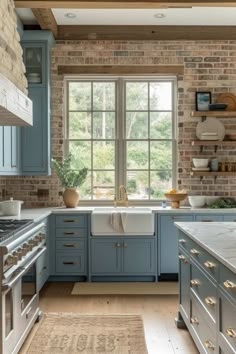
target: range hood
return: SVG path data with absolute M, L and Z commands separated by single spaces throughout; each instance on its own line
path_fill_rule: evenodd
M 20 90 L 9 80 L 0 73 L 0 126 L 32 126 L 33 122 L 32 101 Z

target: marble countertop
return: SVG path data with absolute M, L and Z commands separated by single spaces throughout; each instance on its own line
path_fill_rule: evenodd
M 236 274 L 236 223 L 234 222 L 175 222 L 176 226 L 193 240 L 217 259 L 228 268 Z
M 59 214 L 61 213 L 65 214 L 66 213 L 72 214 L 79 213 L 91 213 L 96 208 L 102 209 L 111 208 L 111 206 L 95 206 L 97 207 L 89 206 L 81 206 L 74 208 L 57 207 L 45 208 L 36 208 L 22 209 L 20 219 L 32 219 L 37 222 L 48 216 L 53 213 Z M 235 214 L 236 217 L 236 209 L 232 208 L 228 209 L 218 209 L 200 208 L 182 207 L 177 209 L 173 209 L 170 207 L 163 208 L 160 206 L 138 206 L 134 209 L 143 208 L 152 208 L 153 213 L 164 214 L 190 214 L 194 213 L 199 214 Z M 0 214 L 0 218 L 5 219 L 12 219 L 17 217 L 11 216 L 5 216 Z M 132 209 L 131 205 L 128 209 Z M 119 207 L 115 209 L 119 211 Z

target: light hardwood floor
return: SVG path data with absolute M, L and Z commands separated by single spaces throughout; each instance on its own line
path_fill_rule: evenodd
M 73 287 L 73 283 L 47 283 L 40 293 L 40 306 L 43 312 L 78 312 L 82 314 L 138 314 L 142 315 L 144 324 L 146 342 L 149 354 L 199 354 L 187 330 L 177 329 L 174 322 L 177 313 L 178 305 L 178 297 L 175 295 L 138 295 L 106 296 L 102 295 L 92 296 L 83 296 L 71 295 L 71 291 Z M 19 354 L 25 354 L 27 351 L 27 347 L 37 327 L 37 323 L 36 325 Z

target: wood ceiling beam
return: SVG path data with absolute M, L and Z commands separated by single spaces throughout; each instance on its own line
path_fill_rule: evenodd
M 45 29 L 50 30 L 53 34 L 55 38 L 57 38 L 58 32 L 58 27 L 55 19 L 51 9 L 44 8 L 46 9 L 38 8 L 33 8 L 31 9 L 37 21 L 41 28 L 41 29 Z
M 174 0 L 170 1 L 152 0 L 102 0 L 104 1 L 96 0 L 32 0 L 15 0 L 15 6 L 19 8 L 50 8 L 80 8 L 80 9 L 84 8 L 89 9 L 89 8 L 98 9 L 110 8 L 111 9 L 122 9 L 133 8 L 137 9 L 141 8 L 143 9 L 158 8 L 181 7 L 203 6 L 218 7 L 222 6 L 225 7 L 236 7 L 236 0 L 230 0 L 223 2 L 220 0 Z
M 62 26 L 58 26 L 58 39 L 65 40 L 118 40 L 236 40 L 236 26 L 118 26 L 120 25 L 112 26 L 79 26 L 75 25 L 69 26 L 64 25 Z

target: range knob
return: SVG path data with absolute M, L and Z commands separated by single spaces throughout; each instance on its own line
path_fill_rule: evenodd
M 30 251 L 30 247 L 29 247 L 28 243 L 24 243 L 22 247 L 22 253 L 24 256 Z
M 20 248 L 18 249 L 14 252 L 13 251 L 13 256 L 17 257 L 17 260 L 21 260 L 22 258 L 22 251 Z
M 16 265 L 18 261 L 18 257 L 12 254 L 13 255 L 9 255 L 6 260 L 5 263 L 5 264 L 9 266 L 14 265 Z
M 29 246 L 30 245 L 33 247 L 37 245 L 37 241 L 34 239 L 30 239 L 32 240 L 29 240 L 28 244 L 29 242 Z

